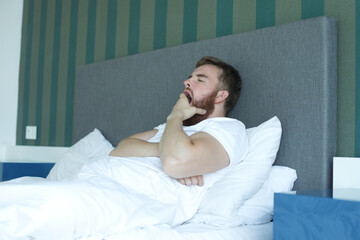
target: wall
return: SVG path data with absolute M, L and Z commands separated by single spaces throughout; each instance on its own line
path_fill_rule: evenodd
M 18 100 L 18 82 L 20 58 L 21 30 L 22 18 L 23 0 L 1 0 L 0 3 L 0 61 L 0 134 L 0 145 L 15 145 L 16 141 L 16 123 Z M 9 23 L 11 23 L 11 27 L 9 27 Z
M 261 28 L 323 15 L 332 16 L 338 19 L 339 38 L 338 57 L 338 156 L 360 156 L 360 0 L 185 0 L 48 0 L 25 0 L 24 4 L 19 94 L 19 101 L 17 129 L 17 144 L 30 145 L 66 146 L 72 145 L 74 86 L 74 76 L 76 66 L 105 60 L 204 39 Z M 39 138 L 35 141 L 25 141 L 24 134 L 26 125 L 37 125 Z

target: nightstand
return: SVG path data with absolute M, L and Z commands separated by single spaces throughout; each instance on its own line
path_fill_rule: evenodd
M 54 163 L 31 163 L 15 162 L 17 163 L 11 162 L 0 162 L 0 182 L 10 180 L 21 177 L 26 176 L 41 177 L 46 178 L 51 169 L 54 165 Z
M 307 240 L 311 239 L 342 240 L 360 240 L 360 189 L 334 189 L 336 190 L 312 191 L 299 191 L 293 194 L 287 193 L 275 193 L 274 200 L 274 240 L 289 240 L 294 239 Z
M 54 147 L 32 146 L 0 146 L 0 182 L 10 180 L 16 178 L 25 176 L 29 176 L 46 177 L 55 163 L 68 151 L 68 147 Z

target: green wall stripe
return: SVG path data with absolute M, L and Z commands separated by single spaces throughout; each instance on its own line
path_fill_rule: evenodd
M 158 49 L 167 47 L 166 46 L 166 36 L 167 16 L 167 0 L 156 0 L 155 3 L 155 9 L 154 30 L 154 34 L 153 49 Z
M 145 1 L 141 1 L 140 10 L 139 34 L 138 50 L 138 53 L 149 51 L 153 50 L 154 44 L 154 29 L 155 7 L 155 0 L 149 0 Z
M 233 33 L 238 33 L 242 32 L 249 31 L 256 29 L 256 1 L 240 0 L 234 0 L 233 15 Z
M 276 0 L 276 20 L 275 18 L 276 25 L 297 21 L 301 19 L 301 1 L 297 0 Z
M 106 57 L 106 41 L 107 19 L 108 1 L 104 0 L 102 1 L 97 1 L 96 14 L 95 38 L 94 47 L 94 62 L 104 61 Z
M 74 91 L 74 85 L 76 66 L 76 52 L 78 17 L 78 12 L 79 4 L 78 0 L 71 0 L 70 19 L 70 23 L 71 21 L 70 28 L 69 38 L 68 59 L 68 72 L 67 76 L 66 105 L 66 113 L 65 124 L 66 128 L 65 135 L 65 146 L 72 146 L 73 119 Z
M 167 15 L 166 37 L 166 47 L 176 46 L 181 44 L 182 42 L 183 30 L 183 22 L 184 4 L 184 0 L 179 0 L 175 1 L 173 0 L 169 0 L 167 6 L 168 4 Z
M 71 1 L 63 1 L 62 6 L 60 43 L 59 68 L 62 71 L 59 71 L 58 84 L 58 97 L 56 109 L 57 109 L 56 135 L 55 142 L 56 146 L 64 146 L 65 138 L 65 132 L 67 131 L 65 123 L 66 119 L 66 99 L 68 63 L 67 64 L 68 58 L 69 39 L 70 17 L 70 13 Z
M 29 124 L 29 112 L 30 104 L 29 106 L 30 98 L 30 94 L 31 74 L 33 66 L 32 59 L 33 36 L 34 22 L 34 1 L 30 0 L 29 3 L 29 9 L 28 20 L 29 22 L 27 26 L 28 27 L 27 38 L 28 43 L 26 46 L 26 62 L 24 88 L 24 99 L 23 106 L 24 110 L 23 114 L 23 127 L 22 132 L 25 133 L 26 126 Z M 26 144 L 28 143 L 25 138 L 25 135 L 22 141 L 22 144 Z
M 140 9 L 141 7 L 140 0 L 131 0 L 130 3 L 130 14 L 128 42 L 128 55 L 137 54 L 139 51 L 139 42 L 140 22 Z
M 117 13 L 116 36 L 116 55 L 114 56 L 119 57 L 126 56 L 128 52 L 129 27 L 130 17 L 130 0 L 123 0 L 118 3 Z
M 40 31 L 41 1 L 34 1 L 34 12 L 39 14 L 34 14 L 33 19 L 33 24 L 32 43 L 31 68 L 30 72 L 29 97 L 28 105 L 29 109 L 28 116 L 28 121 L 27 125 L 36 125 L 36 101 L 37 89 L 38 71 L 39 49 Z M 27 145 L 34 145 L 36 141 L 32 140 L 27 140 Z
M 88 11 L 87 30 L 86 50 L 86 58 L 85 62 L 86 64 L 93 63 L 94 61 L 95 42 L 96 20 L 96 13 L 97 1 L 95 0 L 89 0 Z
M 355 15 L 356 13 L 355 19 L 356 17 L 356 56 L 355 63 L 356 69 L 355 76 L 356 80 L 355 87 L 356 96 L 355 105 L 355 153 L 355 157 L 360 157 L 360 0 L 356 0 Z
M 198 0 L 198 4 L 197 23 L 197 40 L 202 40 L 216 37 L 216 25 L 217 17 L 217 0 Z
M 47 20 L 46 22 L 47 16 L 47 0 L 42 0 L 41 3 L 41 7 L 40 28 L 39 51 L 38 67 L 37 72 L 37 85 L 36 104 L 35 109 L 36 107 L 36 119 L 35 124 L 37 127 L 37 138 L 35 142 L 35 145 L 40 145 L 42 128 L 41 129 L 42 123 L 42 108 L 43 98 L 44 72 L 45 44 L 46 26 Z
M 84 65 L 86 62 L 86 51 L 87 33 L 88 21 L 87 23 L 88 17 L 88 1 L 81 1 L 79 2 L 80 6 L 78 12 L 77 42 L 76 53 L 76 65 Z
M 106 42 L 106 52 L 105 59 L 111 59 L 115 58 L 115 49 L 116 33 L 117 5 L 118 2 L 115 0 L 110 0 L 108 1 L 107 20 Z
M 197 40 L 197 18 L 198 8 L 198 0 L 184 0 L 184 4 L 183 23 L 183 43 L 193 42 Z
M 324 14 L 324 0 L 302 0 L 301 3 L 302 12 L 301 15 L 302 19 L 312 18 L 314 17 L 323 16 Z
M 61 17 L 62 7 L 62 0 L 56 0 L 55 10 L 55 14 L 53 42 L 53 52 L 52 65 L 51 88 L 50 111 L 49 137 L 49 146 L 55 146 L 56 133 L 57 111 L 58 85 L 59 66 L 60 44 Z
M 70 5 L 70 1 L 62 1 L 61 21 L 60 36 L 60 41 L 59 64 L 58 80 L 57 93 L 57 103 L 56 107 L 57 113 L 56 112 L 57 119 L 56 123 L 55 146 L 64 146 L 65 132 L 66 131 L 65 124 L 65 112 L 66 114 L 65 106 L 65 102 L 67 83 L 66 79 L 68 68 L 67 70 L 68 63 L 67 65 L 68 55 L 68 46 L 69 34 L 68 30 L 69 26 Z
M 337 58 L 338 64 L 338 73 L 337 75 L 338 79 L 337 90 L 338 94 L 337 101 L 338 109 L 337 113 L 338 117 L 338 131 L 337 152 L 338 156 L 354 156 L 355 126 L 355 58 L 355 0 L 344 0 L 340 1 L 336 0 L 326 0 L 324 7 L 325 7 L 324 11 L 325 15 L 334 17 L 339 20 L 337 24 L 338 38 L 338 54 Z
M 256 0 L 256 28 L 262 28 L 272 26 L 276 25 L 275 24 L 275 0 Z
M 217 15 L 216 28 L 216 36 L 222 36 L 232 34 L 233 28 L 233 1 L 231 0 L 218 0 L 217 3 L 217 12 L 216 17 Z
M 41 128 L 40 133 L 40 145 L 47 146 L 49 141 L 49 130 L 50 118 L 49 120 L 50 112 L 51 86 L 52 62 L 53 40 L 53 31 L 55 11 L 55 1 L 48 1 L 47 5 L 48 7 L 47 12 L 45 42 L 45 51 L 44 74 L 44 78 L 42 107 L 41 118 L 41 126 L 37 126 Z
M 26 48 L 25 63 L 24 86 L 23 99 L 22 106 L 23 110 L 22 112 L 23 116 L 22 118 L 23 122 L 21 130 L 20 129 L 22 137 L 23 136 L 21 139 L 21 143 L 22 145 L 26 144 L 26 142 L 24 134 L 26 129 L 26 125 L 28 124 L 28 119 L 29 105 L 28 107 L 29 98 L 30 92 L 29 94 L 30 76 L 31 66 L 32 44 L 33 21 L 34 9 L 34 1 L 32 0 L 28 0 L 30 1 L 26 1 L 28 5 L 27 6 L 27 14 L 26 29 L 27 27 L 26 36 Z

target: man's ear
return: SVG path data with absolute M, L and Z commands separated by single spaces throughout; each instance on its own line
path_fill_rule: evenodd
M 225 90 L 222 90 L 218 91 L 215 101 L 216 103 L 220 103 L 226 100 L 226 99 L 229 95 L 229 92 Z

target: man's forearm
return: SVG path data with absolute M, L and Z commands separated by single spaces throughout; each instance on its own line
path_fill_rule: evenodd
M 159 157 L 159 150 L 158 143 L 152 143 L 145 140 L 134 138 L 127 138 L 123 140 L 118 144 L 118 145 L 110 154 L 110 156 L 123 157 Z
M 159 144 L 159 153 L 163 166 L 164 171 L 171 176 L 176 178 L 180 178 L 199 175 L 199 166 L 194 166 L 197 164 L 191 160 L 197 157 L 194 154 L 194 144 L 191 138 L 183 131 L 183 121 L 197 114 L 204 114 L 207 112 L 203 109 L 197 108 L 190 105 L 184 93 L 183 92 L 167 119 L 166 127 Z
M 190 137 L 183 131 L 182 124 L 182 120 L 181 118 L 169 116 L 165 130 L 163 135 L 159 144 L 159 154 L 163 164 L 164 169 L 170 176 L 172 170 L 179 164 L 185 163 L 189 158 L 188 154 L 192 152 L 188 150 L 191 150 L 192 144 Z M 183 176 L 173 176 L 176 177 L 185 177 Z

